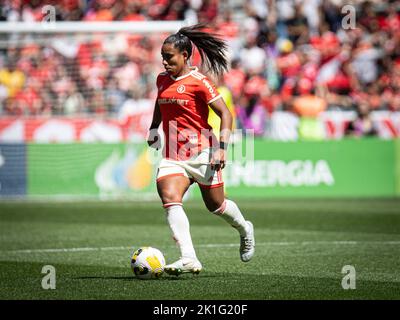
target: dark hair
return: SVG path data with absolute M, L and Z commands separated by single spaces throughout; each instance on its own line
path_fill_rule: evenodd
M 164 44 L 171 43 L 181 52 L 186 50 L 190 58 L 193 52 L 192 42 L 196 46 L 200 54 L 202 62 L 202 66 L 206 66 L 207 70 L 212 72 L 217 75 L 221 75 L 228 70 L 228 62 L 224 52 L 227 50 L 227 45 L 224 40 L 220 39 L 217 35 L 201 31 L 207 26 L 203 24 L 197 24 L 195 25 L 181 28 L 177 33 L 169 36 L 164 40 Z

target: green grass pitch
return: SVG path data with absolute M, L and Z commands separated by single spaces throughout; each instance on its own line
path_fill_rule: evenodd
M 130 270 L 130 256 L 134 248 L 141 246 L 154 246 L 164 253 L 167 263 L 179 258 L 179 251 L 171 237 L 162 207 L 156 202 L 33 202 L 0 201 L 0 299 L 223 299 L 400 299 L 400 199 L 275 200 L 236 200 L 247 219 L 254 223 L 256 235 L 256 253 L 252 261 L 243 264 L 239 257 L 239 235 L 220 218 L 208 212 L 202 202 L 188 201 L 184 206 L 190 220 L 193 241 L 204 268 L 199 276 L 187 275 L 172 277 L 165 275 L 159 280 L 137 280 Z M 53 265 L 56 270 L 56 290 L 43 290 L 41 284 L 43 276 L 41 272 L 44 265 Z M 356 273 L 356 289 L 343 290 L 342 285 L 342 268 L 346 265 L 354 266 Z

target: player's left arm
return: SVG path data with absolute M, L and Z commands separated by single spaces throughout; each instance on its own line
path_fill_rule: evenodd
M 221 119 L 220 129 L 219 146 L 218 150 L 214 153 L 211 162 L 211 168 L 217 170 L 222 169 L 225 167 L 227 155 L 227 149 L 232 128 L 233 121 L 233 117 L 226 104 L 222 97 L 217 99 L 209 104 L 212 109 Z

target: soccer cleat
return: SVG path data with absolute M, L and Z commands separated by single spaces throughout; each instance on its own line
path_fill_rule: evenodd
M 182 258 L 171 264 L 166 265 L 164 268 L 164 272 L 165 272 L 170 275 L 173 275 L 178 276 L 184 273 L 186 273 L 199 274 L 202 269 L 202 266 L 200 262 L 195 258 Z
M 253 225 L 250 221 L 246 221 L 249 227 L 248 231 L 246 236 L 241 236 L 240 239 L 240 257 L 243 262 L 247 262 L 250 261 L 254 254 L 255 250 L 255 244 L 254 229 Z

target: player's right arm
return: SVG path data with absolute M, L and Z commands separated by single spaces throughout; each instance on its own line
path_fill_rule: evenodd
M 147 142 L 149 146 L 158 149 L 160 146 L 160 138 L 158 132 L 158 128 L 162 120 L 161 117 L 161 113 L 160 108 L 158 103 L 156 101 L 153 113 L 153 117 L 152 122 L 150 126 L 149 131 Z

